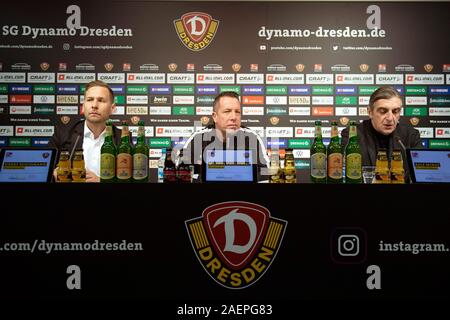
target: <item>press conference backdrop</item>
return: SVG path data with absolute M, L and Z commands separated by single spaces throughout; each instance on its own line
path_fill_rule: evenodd
M 450 148 L 450 36 L 449 3 L 383 3 L 215 2 L 77 1 L 75 5 L 66 1 L 49 4 L 39 2 L 23 4 L 11 1 L 3 4 L 0 34 L 0 146 L 45 146 L 57 127 L 64 129 L 83 117 L 83 88 L 87 82 L 98 79 L 111 84 L 116 96 L 117 109 L 112 118 L 118 124 L 127 119 L 135 136 L 137 120 L 144 120 L 152 158 L 158 158 L 162 147 L 183 143 L 192 132 L 211 121 L 213 97 L 225 89 L 241 93 L 243 109 L 242 122 L 266 139 L 269 148 L 274 146 L 294 148 L 297 169 L 309 167 L 309 149 L 314 133 L 314 120 L 322 119 L 325 139 L 330 137 L 330 121 L 337 120 L 341 131 L 351 119 L 361 120 L 367 117 L 366 108 L 370 94 L 380 85 L 394 85 L 404 98 L 403 122 L 409 122 L 419 130 L 425 148 Z

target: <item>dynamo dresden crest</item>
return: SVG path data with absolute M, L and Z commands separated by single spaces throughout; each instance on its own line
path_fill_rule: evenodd
M 219 21 L 214 19 L 208 14 L 200 12 L 190 12 L 185 14 L 179 19 L 174 21 L 176 31 L 182 43 L 189 49 L 193 51 L 200 51 L 206 48 L 212 41 L 218 29 Z
M 207 273 L 219 284 L 229 289 L 242 289 L 254 284 L 267 270 L 275 258 L 282 241 L 288 221 L 271 217 L 269 210 L 262 206 L 249 202 L 231 201 L 216 204 L 208 207 L 203 211 L 202 216 L 186 221 L 186 227 L 194 250 L 199 261 Z

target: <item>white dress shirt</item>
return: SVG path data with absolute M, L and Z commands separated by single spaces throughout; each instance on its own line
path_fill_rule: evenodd
M 104 142 L 105 137 L 106 133 L 106 127 L 96 140 L 94 139 L 94 135 L 88 127 L 85 121 L 84 126 L 83 153 L 85 164 L 86 169 L 92 171 L 95 175 L 100 176 L 100 162 L 101 148 Z

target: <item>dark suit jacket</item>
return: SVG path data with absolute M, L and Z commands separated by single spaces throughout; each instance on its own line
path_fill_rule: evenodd
M 375 166 L 376 162 L 376 158 L 379 146 L 378 144 L 378 140 L 375 135 L 371 120 L 364 120 L 363 122 L 357 125 L 357 132 L 362 155 L 362 166 Z M 390 135 L 388 153 L 389 156 L 395 148 L 401 150 L 403 149 L 395 137 L 399 137 L 406 148 L 422 148 L 420 137 L 420 134 L 418 130 L 409 125 L 399 123 L 394 132 Z M 348 142 L 349 136 L 349 129 L 345 128 L 341 133 L 342 139 L 341 144 L 344 149 Z M 402 150 L 403 161 L 406 181 L 408 181 L 409 171 L 406 156 Z
M 69 127 L 61 128 L 57 128 L 57 129 L 52 137 L 49 142 L 49 147 L 53 147 L 58 149 L 58 159 L 59 157 L 59 152 L 63 149 L 69 150 L 70 153 L 73 148 L 82 148 L 83 144 L 84 134 L 84 120 L 79 120 Z M 121 132 L 117 127 L 113 126 L 113 140 L 117 147 L 120 144 Z M 76 141 L 79 136 L 78 142 Z M 131 136 L 130 139 L 131 142 Z

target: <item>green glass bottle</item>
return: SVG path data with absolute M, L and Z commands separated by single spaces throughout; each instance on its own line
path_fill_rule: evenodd
M 337 122 L 332 120 L 331 125 L 331 139 L 327 149 L 327 183 L 343 183 L 343 154 L 341 145 L 339 142 L 339 136 Z
M 345 183 L 362 183 L 362 159 L 361 152 L 358 140 L 356 124 L 355 120 L 350 122 L 349 136 L 349 140 L 347 145 L 345 149 L 345 160 L 346 172 Z
M 106 133 L 104 142 L 101 148 L 100 173 L 100 182 L 115 182 L 116 168 L 116 147 L 113 141 L 112 134 L 113 133 L 111 120 L 106 121 Z
M 326 183 L 326 177 L 327 173 L 326 168 L 326 149 L 323 143 L 322 136 L 321 123 L 320 119 L 315 122 L 315 138 L 310 150 L 310 178 L 311 182 L 316 183 Z
M 133 150 L 133 182 L 144 183 L 148 182 L 149 174 L 149 162 L 148 158 L 149 154 L 149 148 L 145 142 L 145 130 L 144 121 L 140 120 L 138 123 L 138 133 L 137 142 Z
M 117 182 L 131 182 L 132 178 L 132 148 L 129 137 L 129 131 L 127 122 L 123 122 L 122 125 L 121 142 L 117 149 L 116 170 L 116 174 Z

